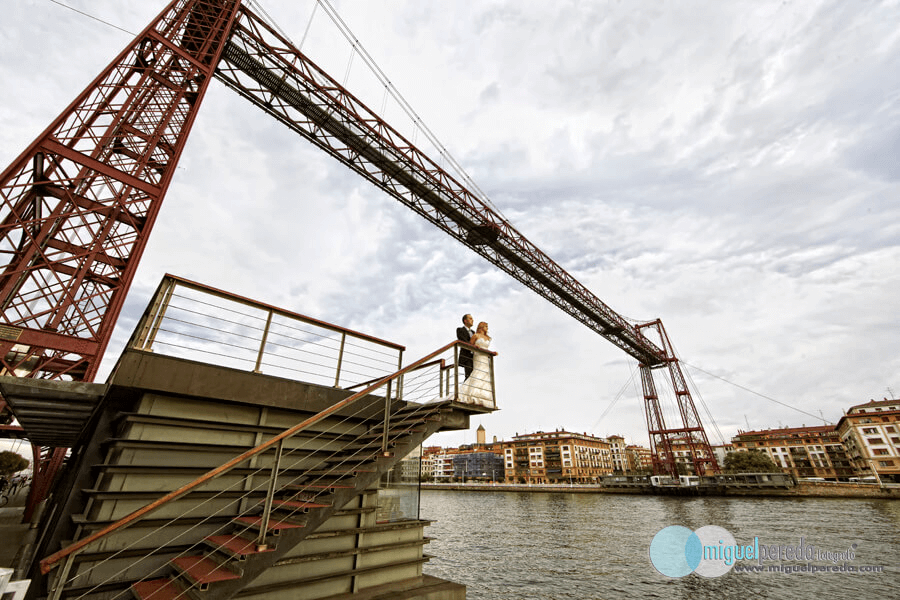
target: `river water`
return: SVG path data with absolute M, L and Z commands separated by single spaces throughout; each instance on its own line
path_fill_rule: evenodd
M 686 599 L 770 598 L 775 599 L 900 598 L 900 500 L 672 497 L 607 494 L 490 492 L 421 490 L 421 518 L 435 520 L 425 531 L 432 539 L 425 552 L 433 556 L 423 572 L 467 585 L 467 600 L 667 598 Z M 749 545 L 758 537 L 758 546 L 800 546 L 813 553 L 813 560 L 785 560 L 786 554 L 766 560 L 738 560 L 730 571 L 718 577 L 703 577 L 695 572 L 680 578 L 665 577 L 656 570 L 650 560 L 650 544 L 657 532 L 670 525 L 680 525 L 693 530 L 714 524 L 730 532 L 738 544 Z M 863 569 L 883 567 L 882 572 L 792 572 L 809 565 Z M 737 572 L 752 566 L 779 569 L 775 572 Z

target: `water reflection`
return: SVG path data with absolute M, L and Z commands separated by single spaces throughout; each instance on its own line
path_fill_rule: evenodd
M 428 573 L 468 585 L 468 600 L 666 598 L 782 598 L 788 591 L 793 598 L 831 598 L 863 591 L 893 598 L 900 583 L 896 562 L 900 545 L 900 504 L 895 501 L 759 498 L 685 498 L 592 494 L 424 491 L 421 500 L 423 518 L 437 520 L 425 533 L 433 539 L 427 552 L 435 556 L 424 570 Z M 739 543 L 749 543 L 758 536 L 761 544 L 782 545 L 799 543 L 800 537 L 819 548 L 837 550 L 858 543 L 856 565 L 886 565 L 886 572 L 878 574 L 815 573 L 729 573 L 721 577 L 708 579 L 695 574 L 672 580 L 657 573 L 649 561 L 649 543 L 661 528 L 675 524 L 695 529 L 707 525 L 719 525 L 731 532 Z

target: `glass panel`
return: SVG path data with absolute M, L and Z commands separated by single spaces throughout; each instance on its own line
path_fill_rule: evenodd
M 383 523 L 419 519 L 420 474 L 421 470 L 421 446 L 396 464 L 393 469 L 383 475 L 379 484 L 376 514 L 376 522 Z

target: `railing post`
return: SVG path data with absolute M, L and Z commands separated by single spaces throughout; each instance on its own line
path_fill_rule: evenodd
M 253 373 L 261 373 L 260 369 L 269 332 L 273 315 L 273 311 L 269 310 L 266 323 L 261 342 L 255 367 Z
M 405 375 L 401 375 L 401 376 L 398 380 L 398 384 L 396 392 L 397 394 L 397 400 L 402 401 L 403 397 L 404 379 Z M 403 358 L 402 356 L 403 350 L 399 350 L 398 355 L 398 364 L 397 369 L 398 371 L 402 370 L 402 364 Z
M 488 354 L 489 362 L 489 369 L 491 389 L 493 408 L 497 408 L 495 383 L 494 366 L 493 360 L 494 358 L 493 354 Z
M 383 424 L 384 424 L 382 444 L 382 456 L 388 456 L 388 439 L 390 416 L 390 399 L 392 387 L 392 381 L 388 379 L 385 397 L 385 403 Z
M 148 315 L 147 320 L 144 324 L 143 329 L 134 346 L 135 348 L 143 350 L 150 350 L 154 341 L 166 312 L 176 284 L 174 280 L 168 279 L 154 300 L 154 304 Z
M 73 564 L 77 553 L 72 553 L 67 558 L 61 570 L 57 579 L 55 580 L 53 588 L 48 596 L 47 600 L 58 600 L 60 597 Z
M 452 400 L 454 401 L 458 399 L 459 381 L 459 375 L 458 371 L 459 367 L 459 348 L 458 344 L 454 346 L 454 360 L 453 365 L 454 387 Z
M 266 539 L 277 480 L 278 473 L 280 469 L 280 462 L 282 457 L 283 443 L 283 439 L 278 442 L 276 449 L 276 454 L 274 459 L 266 496 L 265 502 L 260 524 L 260 531 L 257 540 L 257 550 L 261 551 L 267 549 Z
M 335 378 L 334 387 L 336 388 L 340 388 L 339 382 L 342 364 L 343 355 L 345 346 L 346 336 L 346 332 L 342 332 L 341 340 L 338 359 Z

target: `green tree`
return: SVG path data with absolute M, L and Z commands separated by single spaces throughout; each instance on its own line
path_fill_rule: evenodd
M 751 450 L 744 452 L 731 452 L 726 455 L 724 463 L 724 471 L 730 473 L 768 473 L 781 472 L 781 470 L 771 459 L 766 453 L 756 450 Z
M 10 477 L 17 472 L 25 469 L 30 465 L 30 461 L 29 461 L 13 451 L 2 451 L 0 454 L 0 474 L 8 479 Z

